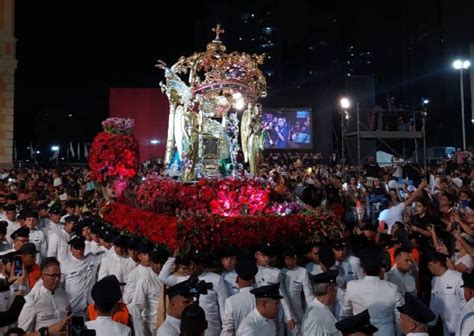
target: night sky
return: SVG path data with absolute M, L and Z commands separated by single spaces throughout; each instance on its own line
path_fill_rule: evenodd
M 157 87 L 163 73 L 154 67 L 157 58 L 172 64 L 180 56 L 204 49 L 205 43 L 212 38 L 212 34 L 202 35 L 203 25 L 220 22 L 226 27 L 225 18 L 243 3 L 251 7 L 252 1 L 226 1 L 170 2 L 147 1 L 133 2 L 109 1 L 82 2 L 76 1 L 16 1 L 16 16 L 17 59 L 15 105 L 15 137 L 18 148 L 30 142 L 46 145 L 52 141 L 89 141 L 100 128 L 100 122 L 108 115 L 108 90 L 112 87 Z M 474 29 L 470 15 L 473 11 L 472 1 L 455 1 L 456 5 L 443 0 L 430 1 L 422 0 L 412 2 L 404 0 L 390 2 L 390 6 L 364 1 L 348 4 L 344 1 L 338 4 L 298 0 L 289 2 L 273 0 L 268 2 L 280 8 L 280 21 L 286 21 L 286 37 L 299 38 L 298 22 L 302 20 L 310 21 L 319 10 L 333 12 L 338 21 L 337 33 L 340 38 L 340 55 L 351 42 L 375 51 L 374 68 L 377 89 L 381 97 L 390 90 L 408 100 L 426 91 L 431 91 L 435 102 L 433 128 L 449 121 L 446 114 L 460 96 L 449 88 L 457 79 L 441 66 L 449 63 L 452 56 L 465 53 L 469 41 L 474 41 Z M 412 74 L 406 75 L 406 57 L 397 55 L 398 49 L 410 48 L 414 42 L 419 51 L 411 60 Z M 400 83 L 414 76 L 422 80 L 404 89 Z M 449 84 L 429 88 L 429 81 L 445 81 Z M 232 40 L 224 33 L 223 41 L 232 49 Z M 447 39 L 440 49 L 439 35 Z M 462 6 L 465 10 L 461 12 L 449 8 Z M 454 47 L 446 52 L 446 42 Z M 425 29 L 430 35 L 424 40 Z M 436 101 L 442 95 L 445 99 Z M 434 67 L 430 73 L 427 68 Z

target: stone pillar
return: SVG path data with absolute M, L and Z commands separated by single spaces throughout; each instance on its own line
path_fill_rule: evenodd
M 14 34 L 14 30 L 15 0 L 0 0 L 0 167 L 13 167 L 13 141 L 14 119 L 14 77 L 17 64 L 16 55 L 16 40 Z

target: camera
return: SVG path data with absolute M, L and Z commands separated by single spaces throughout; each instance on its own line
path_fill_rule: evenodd
M 188 279 L 188 285 L 189 293 L 199 301 L 200 294 L 201 295 L 207 295 L 209 290 L 213 290 L 213 284 L 199 279 L 195 274 Z

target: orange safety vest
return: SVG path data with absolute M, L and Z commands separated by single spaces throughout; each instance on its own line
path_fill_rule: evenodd
M 29 285 L 30 289 L 32 289 L 41 276 L 41 271 L 40 267 L 36 264 L 34 264 L 31 269 L 28 273 L 28 277 Z
M 119 323 L 126 325 L 130 324 L 129 323 L 129 312 L 126 305 L 124 303 L 120 302 L 121 303 L 118 303 L 114 309 L 115 311 L 112 317 L 112 320 Z M 88 307 L 88 311 L 89 319 L 94 321 L 97 317 L 97 312 L 95 308 L 94 304 L 89 304 Z

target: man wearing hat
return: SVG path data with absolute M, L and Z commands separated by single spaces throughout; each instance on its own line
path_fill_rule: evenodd
M 20 210 L 20 216 L 24 221 L 25 226 L 30 230 L 29 239 L 31 243 L 35 244 L 36 248 L 39 252 L 36 256 L 36 263 L 41 264 L 41 259 L 47 257 L 47 239 L 43 231 L 39 230 L 36 225 L 37 221 L 38 214 L 30 208 Z
M 117 234 L 112 239 L 113 243 L 113 247 L 108 250 L 102 259 L 98 275 L 98 279 L 101 279 L 106 276 L 111 275 L 115 275 L 119 281 L 126 283 L 128 275 L 137 265 L 127 254 L 127 239 L 124 235 Z M 109 238 L 105 236 L 104 240 Z
M 12 239 L 10 238 L 11 234 L 21 227 L 20 223 L 18 222 L 16 217 L 17 215 L 17 210 L 16 205 L 13 204 L 9 204 L 4 207 L 5 217 L 7 218 L 3 219 L 8 223 L 7 232 L 7 240 L 11 245 L 12 243 Z
M 242 321 L 255 307 L 255 296 L 250 293 L 255 282 L 255 276 L 258 272 L 258 268 L 253 260 L 242 259 L 237 262 L 236 267 L 237 278 L 236 282 L 239 289 L 238 293 L 226 299 L 224 313 L 221 336 L 233 336 L 238 329 Z
M 427 253 L 428 267 L 433 276 L 431 283 L 431 291 L 430 308 L 436 315 L 436 320 L 429 325 L 435 325 L 439 317 L 443 323 L 443 329 L 444 335 L 454 334 L 460 316 L 461 310 L 466 302 L 464 296 L 462 274 L 454 270 L 448 269 L 446 263 L 448 256 L 433 250 Z
M 62 263 L 69 255 L 69 248 L 68 243 L 72 236 L 74 231 L 75 226 L 78 222 L 79 218 L 78 216 L 69 216 L 65 218 L 65 223 L 62 229 L 57 231 L 50 231 L 48 238 L 48 251 L 47 253 L 48 257 L 53 257 L 57 258 Z
M 319 335 L 323 336 L 340 335 L 334 325 L 337 322 L 331 310 L 336 300 L 337 291 L 336 280 L 338 272 L 332 269 L 331 271 L 310 276 L 313 286 L 314 299 L 308 303 L 308 306 L 302 320 L 302 336 L 310 335 L 313 336 Z
M 159 305 L 164 304 L 159 300 L 163 287 L 163 286 L 159 279 L 159 274 L 163 265 L 167 258 L 166 252 L 158 247 L 154 247 L 149 253 L 150 266 L 145 271 L 141 273 L 136 286 L 132 301 L 132 305 L 140 310 L 141 320 L 133 322 L 142 324 L 144 329 L 144 335 L 155 335 L 157 327 L 157 320 Z
M 27 273 L 27 281 L 26 286 L 28 291 L 32 289 L 35 285 L 37 281 L 41 278 L 41 270 L 40 266 L 36 263 L 37 255 L 39 252 L 36 247 L 33 243 L 25 243 L 16 253 L 22 257 L 22 263 Z
M 36 209 L 38 212 L 38 216 L 37 227 L 42 230 L 44 230 L 47 224 L 50 220 L 49 219 L 49 207 L 47 203 L 43 203 L 39 205 L 38 206 Z
M 64 275 L 63 279 L 66 291 L 70 300 L 72 311 L 74 315 L 83 315 L 88 303 L 91 303 L 90 292 L 96 280 L 96 276 L 98 268 L 98 259 L 92 254 L 84 255 L 85 247 L 85 241 L 83 237 L 77 236 L 73 236 L 68 242 L 70 252 L 67 257 L 63 260 L 62 267 L 62 271 Z
M 278 317 L 280 301 L 283 298 L 280 294 L 280 283 L 274 283 L 276 284 L 267 285 L 256 288 L 249 291 L 256 297 L 256 306 L 243 320 L 235 335 L 239 336 L 245 336 L 276 335 L 276 318 Z
M 428 336 L 428 324 L 436 318 L 435 314 L 421 301 L 414 296 L 408 293 L 405 293 L 404 299 L 405 302 L 403 306 L 396 308 L 400 313 L 400 317 L 399 328 L 402 333 L 408 336 Z
M 12 245 L 13 249 L 17 251 L 25 244 L 29 242 L 29 238 L 30 230 L 26 227 L 20 227 L 10 235 L 10 237 L 12 241 Z
M 61 217 L 60 222 L 65 223 L 67 217 L 75 215 L 77 204 L 78 203 L 74 200 L 70 199 L 65 202 L 65 206 L 66 214 Z
M 221 253 L 220 257 L 220 261 L 224 269 L 221 275 L 224 280 L 226 285 L 228 289 L 228 296 L 233 295 L 238 292 L 237 283 L 236 285 L 237 274 L 235 268 L 237 261 L 237 252 L 238 252 L 236 248 L 232 246 L 226 246 Z
M 269 243 L 258 245 L 255 254 L 256 263 L 258 268 L 258 272 L 255 278 L 256 282 L 256 287 L 259 287 L 271 284 L 280 283 L 281 272 L 280 269 L 270 266 L 270 260 L 274 251 L 272 247 Z M 285 320 L 289 331 L 295 327 L 295 319 L 292 315 L 289 306 L 289 301 L 282 287 L 280 292 L 283 298 L 281 302 L 282 308 L 280 311 L 277 324 L 278 334 L 283 336 L 284 332 L 284 324 Z
M 379 248 L 373 247 L 368 247 L 359 252 L 360 259 L 365 275 L 363 279 L 348 282 L 345 295 L 343 309 L 343 316 L 347 317 L 358 314 L 367 309 L 368 309 L 371 317 L 371 323 L 377 327 L 379 336 L 396 336 L 395 327 L 394 323 L 396 319 L 396 307 L 400 306 L 402 302 L 402 298 L 398 290 L 397 286 L 387 281 L 380 279 L 380 275 L 383 253 Z
M 66 318 L 70 309 L 70 303 L 66 292 L 60 287 L 61 277 L 61 270 L 59 262 L 54 258 L 45 258 L 42 263 L 42 282 L 25 297 L 26 302 L 22 310 L 18 319 L 18 326 L 26 331 L 37 331 L 41 328 L 50 326 L 55 323 L 57 323 Z
M 370 336 L 375 334 L 379 330 L 371 324 L 370 319 L 369 311 L 365 309 L 365 311 L 353 316 L 345 318 L 336 323 L 335 326 L 343 335 L 348 335 L 357 336 L 368 335 Z
M 305 309 L 306 304 L 313 301 L 314 297 L 311 284 L 308 275 L 308 273 L 305 268 L 298 266 L 297 261 L 297 252 L 295 246 L 287 246 L 284 250 L 283 256 L 284 258 L 285 267 L 281 269 L 281 283 L 286 294 L 287 292 L 289 307 L 292 316 L 294 316 L 296 326 L 288 332 L 289 336 L 294 335 L 300 335 L 301 324 Z
M 63 223 L 60 222 L 62 211 L 61 206 L 58 204 L 53 204 L 49 210 L 49 219 L 44 219 L 44 224 L 42 229 L 47 237 L 49 237 L 51 232 L 59 232 L 61 231 L 63 227 Z
M 470 336 L 472 331 L 474 331 L 474 272 L 469 273 L 463 273 L 462 276 L 464 292 L 464 296 L 467 303 L 466 303 L 461 312 L 458 322 L 456 330 L 456 336 Z
M 124 336 L 129 336 L 132 334 L 130 328 L 123 324 L 113 321 L 112 318 L 113 312 L 115 307 L 120 300 L 122 296 L 119 282 L 115 276 L 106 276 L 92 287 L 91 294 L 98 315 L 96 319 L 85 323 L 88 330 L 95 330 L 95 336 L 107 336 L 111 335 Z
M 193 297 L 190 291 L 190 286 L 188 281 L 184 281 L 168 288 L 166 291 L 166 295 L 168 296 L 169 300 L 169 308 L 166 315 L 166 318 L 163 323 L 159 328 L 155 336 L 180 336 L 180 327 L 182 314 L 185 308 L 193 304 Z

